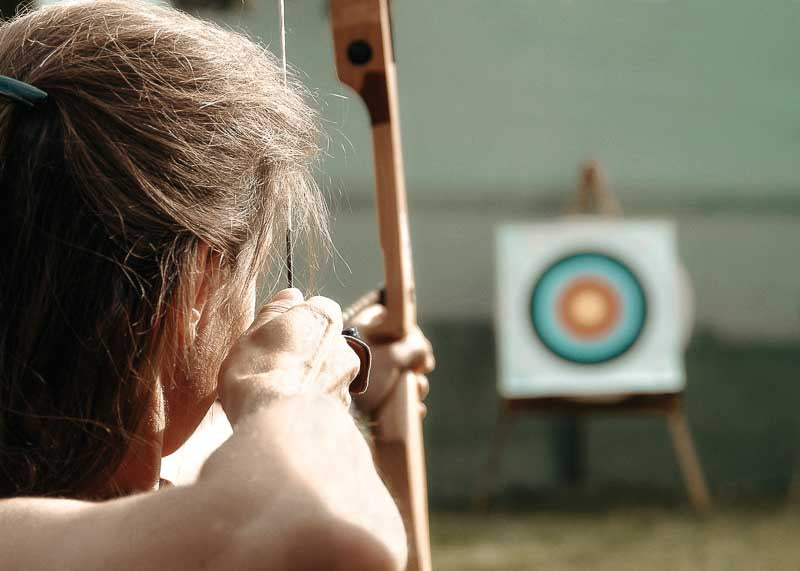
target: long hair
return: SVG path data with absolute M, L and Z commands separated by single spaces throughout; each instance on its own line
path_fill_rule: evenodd
M 0 73 L 29 83 L 49 93 L 45 106 L 31 110 L 0 99 L 0 497 L 31 495 L 89 496 L 104 485 L 120 462 L 153 395 L 157 366 L 165 355 L 179 354 L 185 314 L 193 298 L 199 246 L 206 245 L 214 255 L 224 287 L 217 307 L 224 312 L 225 301 L 239 299 L 262 266 L 280 258 L 289 200 L 295 227 L 325 239 L 326 212 L 309 170 L 317 153 L 318 116 L 306 105 L 301 87 L 293 82 L 285 88 L 275 57 L 246 38 L 175 11 L 142 3 L 100 0 L 58 4 L 23 14 L 0 26 Z

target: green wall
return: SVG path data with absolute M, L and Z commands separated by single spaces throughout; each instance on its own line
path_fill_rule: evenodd
M 439 367 L 431 377 L 430 413 L 426 423 L 431 497 L 435 505 L 463 504 L 473 491 L 495 418 L 493 312 L 493 228 L 503 221 L 546 219 L 558 215 L 574 188 L 579 163 L 590 157 L 601 160 L 629 216 L 676 218 L 682 255 L 695 286 L 698 332 L 687 354 L 689 416 L 715 494 L 784 493 L 797 463 L 800 347 L 800 270 L 796 259 L 800 235 L 800 1 L 780 0 L 394 0 L 394 18 L 405 153 L 422 323 L 437 349 Z M 325 0 L 287 0 L 289 61 L 303 76 L 322 111 L 328 137 L 318 179 L 331 200 L 338 253 L 331 268 L 315 281 L 322 292 L 345 302 L 381 279 L 373 218 L 371 153 L 366 115 L 360 105 L 335 79 Z M 599 418 L 588 423 L 588 486 L 655 487 L 677 495 L 682 489 L 664 426 L 654 419 Z M 556 477 L 551 447 L 552 421 L 536 417 L 519 425 L 498 487 L 503 495 L 552 487 Z M 271 45 L 278 46 L 278 1 L 248 1 L 231 13 L 203 15 L 246 30 Z
M 426 423 L 431 494 L 435 504 L 463 504 L 471 493 L 486 453 L 495 415 L 493 313 L 493 228 L 502 221 L 546 219 L 558 215 L 574 188 L 579 164 L 589 156 L 601 160 L 629 216 L 673 218 L 677 220 L 681 252 L 696 289 L 697 334 L 687 354 L 689 415 L 714 493 L 783 493 L 789 484 L 798 451 L 797 382 L 800 348 L 800 272 L 796 258 L 800 235 L 800 2 L 736 0 L 394 0 L 394 17 L 405 152 L 422 321 L 437 348 L 439 368 L 431 377 L 430 415 Z M 319 283 L 324 294 L 346 301 L 381 279 L 373 219 L 370 145 L 365 112 L 333 76 L 330 32 L 323 0 L 287 0 L 289 61 L 302 72 L 322 111 L 328 136 L 319 178 L 332 203 L 338 257 Z M 588 425 L 588 485 L 648 486 L 681 494 L 681 485 L 664 426 L 654 419 L 598 418 Z M 551 446 L 552 422 L 539 417 L 520 424 L 499 487 L 505 495 L 552 486 L 555 476 Z M 251 3 L 223 18 L 277 46 L 277 2 Z
M 800 148 L 800 71 L 798 67 L 800 4 L 791 0 L 574 0 L 394 0 L 394 24 L 409 187 L 418 202 L 463 201 L 512 196 L 524 198 L 571 186 L 577 163 L 588 156 L 598 157 L 607 166 L 624 197 L 667 205 L 678 198 L 692 202 L 711 196 L 723 201 L 734 195 L 785 196 L 798 186 L 797 152 Z M 304 73 L 323 106 L 332 140 L 324 170 L 360 198 L 369 186 L 368 164 L 359 157 L 367 150 L 365 117 L 355 104 L 338 98 L 345 91 L 334 81 L 326 3 L 320 0 L 287 0 L 288 52 L 291 63 Z M 269 43 L 277 44 L 277 2 L 251 2 L 228 22 L 242 24 Z
M 600 159 L 629 216 L 668 216 L 678 221 L 681 250 L 696 290 L 698 324 L 733 339 L 796 339 L 800 331 L 800 280 L 795 251 L 800 239 L 800 68 L 796 59 L 800 49 L 800 3 L 795 1 L 523 0 L 395 0 L 393 7 L 406 164 L 421 314 L 435 320 L 490 319 L 493 311 L 493 228 L 500 222 L 539 219 L 556 216 L 574 188 L 578 166 L 587 156 Z M 289 62 L 302 74 L 323 113 L 328 138 L 319 178 L 330 199 L 335 218 L 334 235 L 338 250 L 332 269 L 315 282 L 328 295 L 347 301 L 380 278 L 373 220 L 371 153 L 366 116 L 359 103 L 334 77 L 326 1 L 287 0 Z M 223 18 L 234 27 L 243 26 L 266 43 L 278 46 L 277 1 L 249 3 Z

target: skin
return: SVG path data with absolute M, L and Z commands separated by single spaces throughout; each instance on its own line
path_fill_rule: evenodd
M 364 394 L 352 396 L 360 414 L 367 415 L 380 406 L 398 380 L 403 371 L 410 370 L 424 374 L 433 370 L 435 366 L 432 348 L 428 340 L 418 328 L 413 329 L 407 337 L 392 343 L 379 343 L 370 335 L 385 315 L 385 308 L 377 305 L 367 308 L 346 325 L 358 327 L 361 336 L 370 343 L 372 354 L 372 369 L 369 389 Z M 162 460 L 161 477 L 177 484 L 193 483 L 196 479 L 204 462 L 232 433 L 232 429 L 223 409 L 217 402 L 212 407 L 187 442 L 179 449 Z M 429 390 L 427 379 L 420 375 L 419 400 L 424 400 Z M 421 403 L 422 414 L 426 413 L 425 405 Z
M 426 375 L 436 367 L 432 347 L 419 328 L 414 328 L 407 337 L 395 343 L 379 344 L 370 334 L 383 319 L 386 311 L 383 306 L 376 305 L 367 308 L 357 315 L 349 325 L 358 327 L 361 336 L 371 345 L 373 362 L 369 391 L 355 397 L 356 404 L 361 411 L 367 413 L 372 412 L 382 404 L 404 370 L 412 370 Z M 419 392 L 420 400 L 424 400 L 429 390 L 428 380 L 423 376 L 419 376 Z
M 159 478 L 161 456 L 185 442 L 218 394 L 233 433 L 203 464 L 192 484 L 95 503 L 49 498 L 18 498 L 0 501 L 0 550 L 12 568 L 106 569 L 313 569 L 386 570 L 404 568 L 407 555 L 405 534 L 397 508 L 376 471 L 369 449 L 348 412 L 350 397 L 347 388 L 358 369 L 358 359 L 341 337 L 341 311 L 334 301 L 320 297 L 304 300 L 298 290 L 283 290 L 257 313 L 252 311 L 254 297 L 243 301 L 243 321 L 253 320 L 229 352 L 216 379 L 210 374 L 215 336 L 221 326 L 206 309 L 215 291 L 210 283 L 202 283 L 198 290 L 192 327 L 193 364 L 184 373 L 164 365 L 157 383 L 159 390 L 141 430 L 143 444 L 130 450 L 114 478 L 131 490 L 153 490 Z M 433 365 L 428 343 L 417 331 L 406 340 L 377 350 L 375 368 L 386 375 L 387 384 L 376 383 L 371 389 L 385 394 L 405 367 L 423 372 Z M 367 407 L 381 398 L 363 400 Z

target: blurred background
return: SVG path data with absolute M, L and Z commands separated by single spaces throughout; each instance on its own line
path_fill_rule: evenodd
M 793 0 L 396 0 L 393 9 L 403 140 L 421 323 L 438 356 L 425 423 L 435 569 L 800 569 L 800 414 L 800 266 L 797 253 L 800 242 L 800 2 Z M 667 218 L 676 222 L 680 255 L 694 287 L 696 322 L 686 356 L 688 418 L 716 506 L 710 516 L 697 517 L 689 506 L 664 423 L 656 418 L 599 415 L 584 422 L 580 473 L 575 478 L 568 419 L 531 415 L 518 423 L 505 455 L 487 516 L 469 509 L 497 417 L 496 366 L 493 323 L 495 292 L 494 229 L 498 223 L 550 220 L 560 215 L 574 193 L 582 162 L 597 159 L 627 216 Z M 330 198 L 337 257 L 315 282 L 319 291 L 346 304 L 382 279 L 374 219 L 372 155 L 367 116 L 359 100 L 335 79 L 327 3 L 322 0 L 286 0 L 288 59 L 310 89 L 323 116 L 328 138 L 318 180 Z M 246 31 L 279 52 L 278 1 L 237 2 L 185 0 L 182 8 Z

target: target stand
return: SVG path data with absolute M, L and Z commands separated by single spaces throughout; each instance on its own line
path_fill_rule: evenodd
M 691 503 L 699 511 L 708 511 L 711 501 L 684 411 L 683 398 L 685 383 L 683 352 L 689 329 L 691 296 L 678 260 L 674 225 L 667 220 L 624 220 L 618 217 L 581 216 L 553 222 L 503 225 L 497 231 L 497 316 L 499 416 L 487 465 L 479 483 L 476 505 L 485 508 L 515 419 L 521 414 L 540 413 L 553 414 L 575 419 L 567 433 L 573 461 L 566 471 L 567 480 L 579 480 L 582 469 L 579 422 L 588 415 L 599 413 L 623 413 L 657 415 L 665 418 Z

